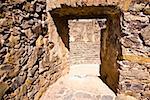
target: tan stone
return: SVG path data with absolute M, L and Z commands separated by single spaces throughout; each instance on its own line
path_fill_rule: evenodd
M 40 47 L 41 46 L 44 44 L 43 41 L 43 36 L 41 34 L 36 41 L 36 46 Z
M 26 30 L 25 31 L 25 35 L 30 39 L 33 35 L 33 34 L 30 28 Z
M 33 50 L 33 51 L 27 63 L 27 64 L 29 68 L 33 67 L 33 66 L 36 62 L 38 58 L 38 56 L 39 48 L 37 47 L 36 46 Z
M 146 8 L 143 13 L 147 15 L 150 15 L 150 8 Z
M 0 48 L 3 46 L 4 40 L 1 34 L 0 36 Z
M 150 58 L 149 57 L 145 57 L 133 55 L 123 55 L 121 58 L 121 59 L 128 60 L 132 62 L 137 62 L 142 64 L 146 63 L 150 63 Z
M 150 25 L 148 26 L 145 28 L 144 28 L 142 33 L 141 34 L 143 38 L 146 45 L 150 45 Z
M 125 11 L 127 11 L 128 10 L 130 5 L 132 1 L 133 0 L 123 0 L 122 5 L 123 5 L 122 9 Z
M 18 95 L 22 96 L 26 94 L 27 92 L 27 87 L 24 83 L 20 88 L 20 90 Z
M 114 99 L 117 100 L 137 100 L 137 99 L 131 96 L 125 95 L 119 95 Z
M 3 96 L 9 87 L 8 84 L 4 83 L 5 82 L 0 82 L 0 100 L 1 100 Z
M 135 21 L 148 22 L 149 20 L 150 19 L 146 16 L 144 17 L 133 15 L 132 15 L 129 13 L 124 13 L 124 17 L 126 21 L 133 21 L 137 20 Z
M 40 87 L 43 87 L 48 81 L 42 76 L 40 76 L 39 79 L 40 79 L 39 84 Z
M 13 47 L 19 43 L 20 37 L 21 36 L 15 36 L 11 35 L 8 40 L 9 40 L 10 46 Z
M 35 95 L 35 96 L 34 100 L 39 100 L 42 95 L 46 90 L 49 84 L 49 83 L 48 81 L 46 86 L 45 84 L 45 86 L 40 88 L 40 89 Z

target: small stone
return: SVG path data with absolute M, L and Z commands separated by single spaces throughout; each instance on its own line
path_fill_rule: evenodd
M 131 13 L 124 13 L 124 17 L 125 21 L 135 21 L 133 20 L 139 21 L 145 23 L 145 22 L 149 22 L 149 18 L 147 16 L 143 16 L 143 17 L 130 14 Z
M 150 33 L 149 35 L 150 31 L 150 25 L 148 26 L 145 28 L 144 28 L 142 33 L 141 34 L 142 38 L 143 37 L 145 44 L 145 45 L 149 45 L 150 47 Z
M 146 10 L 145 8 L 143 13 L 146 15 L 150 15 L 150 8 L 146 8 Z
M 36 13 L 35 12 L 34 17 L 38 18 L 40 16 Z
M 5 55 L 6 55 L 6 54 L 8 50 L 8 48 L 6 47 L 2 47 L 0 50 L 0 54 L 3 55 L 1 54 Z
M 34 20 L 32 19 L 30 19 L 29 22 L 30 25 L 33 25 L 34 24 Z
M 20 64 L 22 66 L 23 66 L 27 63 L 28 57 L 27 55 L 23 57 L 21 57 Z
M 18 35 L 19 36 L 15 36 L 11 35 L 8 40 L 9 40 L 10 47 L 14 47 L 15 45 L 19 44 L 20 36 Z
M 125 95 L 121 95 L 123 94 L 119 95 L 116 95 L 118 96 L 114 99 L 117 100 L 137 100 L 137 99 L 131 96 Z
M 11 30 L 11 35 L 16 36 L 20 34 L 20 33 L 19 29 L 21 28 L 13 27 L 12 32 Z
M 19 49 L 21 47 L 21 43 L 18 44 L 14 46 L 15 49 Z
M 0 69 L 3 70 L 11 70 L 15 68 L 11 65 L 9 64 L 2 64 L 1 66 L 0 64 Z
M 101 100 L 113 100 L 113 97 L 109 95 L 106 95 L 102 96 Z
M 39 66 L 37 65 L 36 65 L 32 68 L 30 68 L 29 72 L 28 70 L 28 74 L 31 74 L 29 75 L 30 77 L 34 76 L 35 73 Z
M 8 89 L 9 87 L 6 83 L 2 82 L 0 82 L 0 88 L 1 86 L 0 91 L 0 100 L 2 100 L 2 98 L 5 93 Z
M 7 40 L 9 38 L 10 34 L 5 34 L 3 37 L 4 40 Z
M 30 42 L 29 40 L 30 44 L 34 44 L 36 41 L 36 35 L 35 34 L 31 37 L 30 38 Z
M 132 11 L 140 12 L 145 6 L 145 4 L 143 3 L 139 3 L 141 4 L 135 4 L 129 9 Z
M 44 68 L 43 67 L 39 67 L 39 74 L 41 74 L 45 72 L 46 70 L 47 72 L 49 68 L 48 67 Z
M 27 22 L 29 21 L 23 21 L 21 25 L 20 25 L 23 29 L 27 29 L 33 27 Z
M 28 38 L 29 40 L 33 35 L 33 34 L 30 28 L 25 30 L 24 29 L 25 34 Z
M 40 7 L 36 7 L 36 12 L 41 12 L 41 8 Z
M 20 90 L 19 94 L 21 95 L 25 95 L 27 92 L 27 87 L 24 83 L 20 88 Z
M 41 34 L 36 41 L 36 46 L 42 46 L 44 44 L 43 41 L 43 36 Z
M 38 58 L 38 54 L 39 50 L 38 48 L 34 48 L 34 49 L 27 63 L 27 64 L 29 68 L 33 67 L 33 66 L 36 62 Z
M 139 91 L 137 90 L 143 90 L 143 85 L 139 83 L 135 83 L 137 84 L 131 84 L 131 88 L 130 86 L 131 90 Z
M 32 27 L 33 32 L 36 36 L 40 36 L 38 35 L 42 34 L 42 25 L 40 24 L 38 24 Z
M 80 99 L 82 98 L 83 100 L 88 98 L 89 99 L 93 97 L 90 95 L 90 94 L 82 92 L 78 92 L 75 94 L 75 98 Z
M 28 12 L 33 12 L 34 10 L 34 5 L 28 2 L 26 2 L 26 3 L 23 7 L 24 10 Z

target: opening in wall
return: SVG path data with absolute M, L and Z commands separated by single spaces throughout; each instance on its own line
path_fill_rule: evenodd
M 72 44 L 72 41 L 75 41 L 80 40 L 80 38 L 78 39 L 75 38 L 71 36 L 69 37 L 70 34 L 72 35 L 71 30 L 72 32 L 74 27 L 72 28 L 71 29 L 71 25 L 77 22 L 73 20 L 75 19 L 82 19 L 82 22 L 84 21 L 83 19 L 93 19 L 107 19 L 106 22 L 106 28 L 101 30 L 100 39 L 98 39 L 100 43 L 100 48 L 99 50 L 100 54 L 100 58 L 99 56 L 101 63 L 100 72 L 101 78 L 116 94 L 117 92 L 119 77 L 119 73 L 118 69 L 119 67 L 117 63 L 117 59 L 121 54 L 121 49 L 119 41 L 120 34 L 121 32 L 120 23 L 120 19 L 121 11 L 115 6 L 101 6 L 103 5 L 95 6 L 89 6 L 77 7 L 73 7 L 65 5 L 62 5 L 62 7 L 51 10 L 50 13 L 53 18 L 53 20 L 57 29 L 57 31 L 63 42 L 70 52 L 72 46 L 70 45 L 69 44 L 69 43 Z M 89 41 L 97 41 L 91 37 L 95 37 L 93 36 L 87 35 L 87 36 L 82 32 L 85 30 L 80 30 L 83 26 L 80 26 L 79 30 L 79 33 L 75 34 L 76 35 L 80 33 L 85 35 L 86 36 L 81 36 L 80 35 L 82 41 L 82 38 L 85 43 L 89 43 Z M 90 30 L 91 32 L 91 28 L 90 28 L 86 31 L 88 32 Z M 81 23 L 81 20 L 79 20 L 79 23 L 77 24 Z M 99 26 L 102 24 L 98 23 Z M 90 40 L 88 37 L 88 36 L 90 36 Z M 85 28 L 87 26 L 85 25 L 84 25 Z M 69 26 L 70 28 L 70 32 L 69 31 Z M 78 31 L 78 29 L 74 30 L 77 31 Z M 78 46 L 80 45 L 75 45 Z
M 101 63 L 100 58 L 100 47 L 101 29 L 107 28 L 106 27 L 105 23 L 106 19 L 79 19 L 77 20 L 69 20 L 69 42 L 70 52 L 70 56 L 69 61 L 70 59 L 70 65 L 83 64 L 95 64 L 99 65 Z

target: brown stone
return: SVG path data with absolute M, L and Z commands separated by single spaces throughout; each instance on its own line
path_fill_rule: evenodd
M 29 68 L 33 67 L 33 66 L 36 62 L 38 58 L 38 56 L 39 48 L 34 48 L 32 53 L 27 63 L 27 64 Z
M 145 8 L 143 13 L 146 15 L 150 15 L 150 8 L 146 8 L 146 10 Z
M 33 33 L 34 34 L 36 34 L 37 38 L 42 32 L 42 25 L 40 24 L 38 24 L 32 27 Z
M 145 44 L 145 45 L 149 45 L 150 47 L 150 25 L 148 26 L 145 28 L 144 28 L 142 33 L 141 34 L 144 40 Z
M 34 7 L 31 3 L 27 2 L 26 3 L 23 8 L 24 9 L 28 12 L 33 12 L 34 11 Z
M 20 36 L 18 35 L 19 36 L 15 36 L 11 35 L 8 40 L 9 40 L 10 47 L 14 47 L 15 45 L 19 44 Z
M 44 44 L 43 41 L 43 36 L 41 34 L 36 41 L 36 46 L 40 47 L 41 46 Z
M 29 40 L 33 35 L 33 34 L 30 28 L 24 31 L 26 36 L 27 36 Z
M 8 84 L 4 83 L 5 82 L 0 82 L 0 100 L 1 100 L 3 96 L 9 87 Z

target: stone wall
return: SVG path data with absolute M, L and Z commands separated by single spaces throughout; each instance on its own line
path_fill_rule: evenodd
M 99 4 L 104 5 L 115 5 L 120 8 L 122 12 L 120 26 L 121 24 L 121 35 L 119 38 L 120 41 L 122 46 L 122 56 L 118 56 L 118 63 L 120 66 L 118 69 L 120 73 L 119 80 L 119 86 L 118 93 L 129 95 L 136 97 L 138 100 L 141 99 L 141 100 L 146 99 L 150 99 L 150 80 L 149 82 L 150 73 L 149 68 L 150 64 L 150 60 L 149 56 L 150 48 L 149 44 L 150 42 L 149 26 L 150 20 L 150 7 L 149 0 L 78 0 L 80 1 L 72 0 L 68 0 L 70 1 L 64 0 L 60 0 L 59 3 L 56 1 L 52 1 L 52 2 L 48 0 L 47 3 L 47 10 L 52 10 L 56 8 L 61 8 L 60 4 L 64 4 L 72 7 L 99 6 Z M 112 76 L 116 77 L 118 76 L 113 76 L 116 74 L 112 74 Z M 111 23 L 110 26 L 111 28 Z
M 65 49 L 64 45 L 58 37 L 58 39 L 50 37 L 48 33 L 47 13 L 46 10 L 46 0 L 1 0 L 0 3 L 0 99 L 8 100 L 34 100 L 32 99 L 38 100 L 41 95 L 46 89 L 49 85 L 53 83 L 62 75 L 67 72 L 67 68 L 68 64 L 67 59 L 67 49 Z M 66 53 L 63 55 L 62 54 L 62 52 Z
M 150 99 L 150 54 L 150 1 L 149 3 L 139 2 L 133 2 L 130 6 L 128 11 L 127 12 L 123 12 L 122 29 L 122 37 L 120 41 L 121 41 L 122 45 L 123 58 L 124 60 L 120 62 L 120 75 L 120 92 L 125 94 L 134 96 L 135 97 L 139 99 L 137 100 L 145 100 Z
M 70 55 L 69 60 L 70 58 L 70 63 L 71 65 L 76 64 L 100 64 L 100 33 L 102 26 L 101 27 L 99 26 L 100 20 L 99 22 L 95 19 L 80 19 L 78 20 L 70 20 L 69 23 L 69 28 L 70 44 L 69 42 L 70 50 Z M 101 22 L 102 24 L 102 21 Z
M 124 94 L 131 95 L 139 99 L 150 99 L 150 69 L 150 36 L 149 32 L 150 26 L 149 27 L 150 19 L 150 7 L 149 0 L 77 0 L 25 0 L 1 0 L 0 3 L 0 88 L 0 99 L 3 98 L 4 100 L 9 99 L 13 100 L 15 99 L 19 100 L 38 99 L 48 86 L 54 82 L 65 73 L 67 72 L 68 66 L 68 51 L 58 34 L 57 30 L 55 26 L 55 21 L 52 16 L 49 12 L 56 8 L 60 8 L 66 5 L 74 7 L 89 6 L 99 6 L 99 4 L 106 5 L 115 5 L 122 10 L 122 14 L 121 26 L 122 28 L 122 34 L 120 38 L 120 42 L 122 43 L 122 52 L 123 56 L 118 57 L 118 59 L 123 61 L 117 61 L 120 65 L 120 69 L 118 69 L 120 72 L 119 84 L 120 84 L 118 92 Z M 108 69 L 107 66 L 105 70 L 109 70 L 111 75 L 115 82 L 112 82 L 112 80 L 106 80 L 110 85 L 114 85 L 110 83 L 116 83 L 116 74 L 112 73 L 117 69 Z M 66 24 L 68 22 L 61 22 L 61 19 L 57 19 L 62 23 Z M 108 12 L 108 9 L 107 9 L 102 12 Z M 116 28 L 111 31 L 115 32 Z M 64 36 L 66 40 L 68 36 Z M 116 50 L 114 46 L 112 50 Z M 112 28 L 112 25 L 108 26 Z M 111 62 L 108 63 L 111 64 Z

